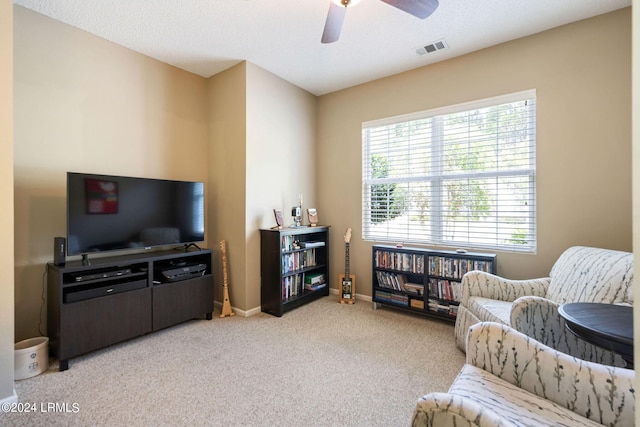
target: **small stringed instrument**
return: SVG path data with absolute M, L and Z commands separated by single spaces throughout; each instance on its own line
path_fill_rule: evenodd
M 345 274 L 340 274 L 339 278 L 340 294 L 340 303 L 355 304 L 356 280 L 355 275 L 350 274 L 350 265 L 349 250 L 351 235 L 351 228 L 348 228 L 344 237 L 345 245 Z
M 229 298 L 228 283 L 227 261 L 226 256 L 226 243 L 223 239 L 220 243 L 222 254 L 224 285 L 223 297 L 224 299 L 222 310 L 220 317 L 223 318 L 227 316 L 232 316 L 235 314 L 232 310 Z

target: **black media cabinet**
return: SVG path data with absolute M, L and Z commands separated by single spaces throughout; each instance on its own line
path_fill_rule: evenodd
M 210 321 L 213 311 L 212 251 L 204 249 L 195 251 L 173 250 L 91 259 L 91 265 L 83 265 L 81 261 L 71 261 L 60 267 L 52 263 L 47 264 L 48 278 L 48 332 L 51 352 L 59 358 L 61 371 L 68 369 L 68 363 L 70 358 L 195 318 L 205 317 Z M 191 276 L 182 274 L 178 280 L 168 280 L 159 272 L 195 265 L 206 268 Z

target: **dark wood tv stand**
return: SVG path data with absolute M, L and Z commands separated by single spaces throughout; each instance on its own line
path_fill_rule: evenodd
M 90 265 L 83 265 L 81 260 L 71 261 L 62 266 L 47 264 L 48 280 L 48 332 L 51 352 L 59 358 L 61 371 L 68 369 L 68 363 L 70 358 L 192 319 L 204 317 L 210 321 L 213 311 L 212 250 L 187 251 L 183 249 L 134 254 L 112 257 L 92 257 Z M 158 271 L 183 267 L 191 264 L 202 265 L 203 271 L 193 275 L 180 276 L 171 282 Z

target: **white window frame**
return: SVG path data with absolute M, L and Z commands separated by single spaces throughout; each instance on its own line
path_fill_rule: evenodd
M 535 89 L 404 115 L 366 122 L 362 123 L 363 158 L 362 205 L 362 228 L 363 240 L 376 242 L 413 243 L 447 247 L 489 249 L 506 251 L 535 253 L 537 246 L 536 203 L 536 92 Z M 432 119 L 431 128 L 435 127 L 438 118 L 452 114 L 473 111 L 527 100 L 527 119 L 530 124 L 527 130 L 529 146 L 527 166 L 511 170 L 501 169 L 487 171 L 448 173 L 442 169 L 442 152 L 441 143 L 434 137 L 430 142 L 431 150 L 430 171 L 427 175 L 405 176 L 378 178 L 372 178 L 371 151 L 368 139 L 368 131 L 385 126 L 407 123 L 417 120 Z M 496 189 L 501 178 L 519 176 L 527 189 L 524 213 L 527 219 L 524 237 L 519 241 L 509 241 L 504 239 L 503 231 L 505 226 L 501 219 L 496 220 L 496 233 L 494 242 L 483 239 L 463 241 L 457 240 L 453 241 L 443 236 L 443 210 L 446 210 L 442 200 L 442 181 L 447 180 L 463 179 L 470 180 L 496 179 Z M 412 221 L 407 219 L 406 229 L 395 228 L 390 232 L 381 231 L 374 226 L 371 196 L 372 185 L 381 184 L 390 184 L 403 185 L 410 189 L 413 183 L 428 183 L 431 189 L 429 203 L 429 232 L 423 235 L 412 227 Z M 475 227 L 471 222 L 466 221 L 468 227 Z M 411 154 L 407 152 L 404 155 L 408 160 Z M 499 197 L 492 200 L 498 205 Z M 496 218 L 500 218 L 502 214 L 495 214 Z M 463 221 L 455 224 L 466 224 Z M 496 142 L 496 150 L 500 150 Z

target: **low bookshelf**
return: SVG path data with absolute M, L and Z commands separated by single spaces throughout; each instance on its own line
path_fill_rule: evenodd
M 275 229 L 260 229 L 261 241 L 261 311 L 280 317 L 286 312 L 299 306 L 329 295 L 329 226 L 302 227 Z
M 496 254 L 449 251 L 440 251 L 420 248 L 400 247 L 388 245 L 374 245 L 372 249 L 372 280 L 373 284 L 372 297 L 375 308 L 382 305 L 401 309 L 415 313 L 455 321 L 461 297 L 461 278 L 467 271 L 480 270 L 495 274 L 496 270 Z

